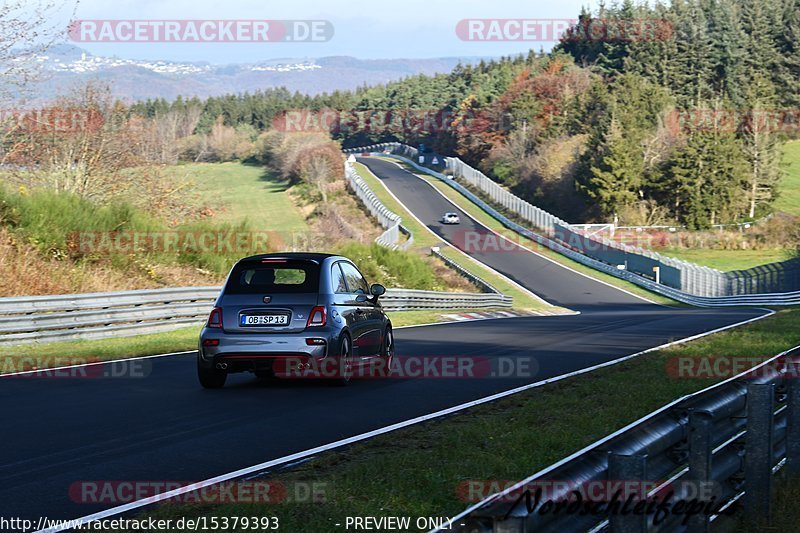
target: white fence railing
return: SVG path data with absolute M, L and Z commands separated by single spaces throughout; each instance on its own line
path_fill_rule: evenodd
M 587 236 L 582 230 L 521 199 L 484 175 L 456 158 L 446 158 L 447 166 L 454 176 L 462 179 L 490 201 L 485 201 L 455 180 L 417 164 L 417 149 L 398 143 L 384 143 L 346 150 L 351 153 L 366 152 L 386 152 L 419 170 L 442 180 L 471 200 L 508 228 L 535 241 L 539 244 L 588 266 L 626 280 L 681 302 L 708 307 L 750 305 L 800 305 L 800 291 L 758 293 L 756 279 L 748 283 L 747 271 L 726 273 L 673 258 L 666 257 L 652 251 L 630 246 L 604 238 Z M 576 236 L 607 252 L 609 259 L 602 261 L 585 253 L 585 249 L 576 249 L 569 240 L 561 242 L 556 235 Z M 658 282 L 630 268 L 620 269 L 617 265 L 629 266 L 628 261 L 639 263 L 640 270 L 658 265 L 662 271 Z M 535 227 L 540 234 L 513 221 L 493 206 L 498 205 Z M 675 274 L 672 284 L 666 278 L 667 271 Z M 786 275 L 799 276 L 799 272 L 791 272 Z M 761 269 L 769 270 L 769 264 Z
M 376 240 L 377 243 L 390 248 L 406 250 L 413 244 L 413 235 L 402 224 L 401 217 L 384 206 L 367 184 L 358 174 L 349 162 L 345 162 L 345 177 L 352 190 L 363 204 L 385 230 Z M 404 239 L 401 235 L 406 235 Z
M 187 287 L 176 289 L 162 289 L 65 295 L 0 298 L 0 344 L 20 344 L 124 336 L 166 331 L 201 323 L 207 316 L 220 291 L 220 287 Z M 495 293 L 457 293 L 400 289 L 389 289 L 380 301 L 387 311 L 438 309 L 451 310 L 511 307 L 513 298 Z

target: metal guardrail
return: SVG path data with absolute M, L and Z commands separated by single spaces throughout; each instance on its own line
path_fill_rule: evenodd
M 205 320 L 220 291 L 220 287 L 188 287 L 176 289 L 162 289 L 47 296 L 0 298 L 0 344 L 20 344 L 135 335 L 169 330 L 200 323 Z M 497 293 L 457 293 L 400 289 L 389 289 L 380 301 L 387 311 L 438 309 L 449 310 L 512 307 L 513 298 Z
M 438 248 L 436 247 L 431 249 L 431 254 L 437 257 L 450 267 L 469 280 L 475 285 L 479 287 L 488 293 L 494 293 L 499 295 L 503 294 L 492 285 L 463 267 L 455 261 L 442 254 Z
M 512 307 L 514 298 L 498 293 L 467 293 L 447 292 L 401 289 L 387 289 L 387 293 L 381 300 L 383 307 L 389 311 L 396 311 L 430 309 L 451 309 Z
M 739 375 L 678 400 L 561 461 L 480 501 L 453 519 L 453 530 L 466 532 L 581 531 L 707 531 L 712 524 L 715 529 L 727 521 L 738 520 L 734 505 L 743 504 L 745 521 L 753 525 L 770 517 L 770 494 L 775 472 L 784 469 L 789 478 L 800 479 L 800 346 L 770 359 Z M 609 503 L 619 486 L 631 490 L 622 499 L 632 498 L 631 508 L 639 501 L 664 501 L 672 490 L 669 509 L 674 509 L 678 501 L 714 502 L 710 513 L 685 514 L 669 511 L 661 522 L 655 513 L 622 513 Z M 594 490 L 605 507 L 600 513 L 546 512 L 548 502 L 576 501 L 575 491 L 583 495 Z M 526 496 L 535 494 L 538 489 L 543 489 L 544 496 L 537 501 Z
M 360 200 L 386 231 L 375 240 L 379 244 L 394 249 L 407 250 L 413 243 L 413 234 L 402 225 L 401 217 L 391 211 L 383 205 L 368 185 L 357 173 L 350 163 L 345 161 L 345 176 L 348 183 Z M 403 241 L 401 233 L 407 237 Z
M 698 295 L 694 292 L 703 292 L 702 287 L 708 288 L 704 276 L 710 271 L 719 272 L 682 261 L 671 259 L 670 265 L 680 267 L 681 285 L 689 287 L 689 291 L 665 285 L 626 269 L 620 269 L 615 265 L 604 262 L 580 252 L 564 244 L 516 223 L 500 212 L 496 208 L 456 181 L 447 176 L 424 167 L 415 162 L 416 150 L 410 147 L 396 143 L 385 143 L 347 150 L 352 153 L 363 152 L 382 152 L 389 149 L 390 154 L 383 154 L 400 160 L 418 170 L 440 179 L 459 192 L 509 229 L 532 240 L 538 244 L 587 266 L 625 280 L 683 303 L 704 307 L 767 305 L 800 305 L 800 291 L 780 293 L 746 294 L 731 296 L 715 295 L 721 291 L 722 284 L 717 284 L 712 296 Z M 570 225 L 514 196 L 523 211 L 527 213 L 526 219 L 538 227 L 550 228 L 551 233 L 558 227 L 570 227 Z M 645 258 L 659 255 L 645 250 L 640 255 Z M 506 195 L 513 195 L 492 181 Z M 495 193 L 492 197 L 499 197 L 499 193 Z

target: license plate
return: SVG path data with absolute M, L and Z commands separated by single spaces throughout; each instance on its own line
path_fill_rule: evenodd
M 289 321 L 288 315 L 284 314 L 273 314 L 271 315 L 241 315 L 240 320 L 240 325 L 245 326 L 264 326 L 283 325 L 287 325 Z

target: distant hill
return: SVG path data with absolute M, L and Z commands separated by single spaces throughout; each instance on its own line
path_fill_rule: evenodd
M 338 89 L 345 90 L 397 80 L 411 75 L 449 72 L 459 63 L 473 63 L 480 58 L 451 58 L 362 60 L 345 56 L 314 58 L 287 58 L 266 60 L 258 63 L 217 65 L 201 62 L 177 62 L 157 60 L 136 60 L 92 55 L 75 46 L 63 45 L 54 48 L 38 58 L 43 68 L 41 80 L 34 86 L 32 99 L 42 101 L 88 80 L 97 80 L 110 82 L 115 97 L 128 101 L 162 97 L 171 100 L 179 95 L 205 97 L 283 86 L 290 90 L 313 95 Z

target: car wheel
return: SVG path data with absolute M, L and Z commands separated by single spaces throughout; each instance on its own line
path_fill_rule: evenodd
M 378 377 L 388 377 L 391 375 L 395 352 L 395 346 L 393 334 L 391 327 L 387 326 L 384 336 L 379 360 Z
M 197 367 L 199 381 L 202 386 L 207 389 L 216 389 L 224 387 L 227 377 L 227 372 L 211 368 L 204 368 L 198 365 L 198 369 Z
M 343 334 L 340 343 L 339 353 L 337 359 L 337 370 L 336 379 L 334 380 L 335 384 L 342 386 L 349 385 L 351 381 L 353 372 L 352 346 L 350 338 L 347 334 Z

